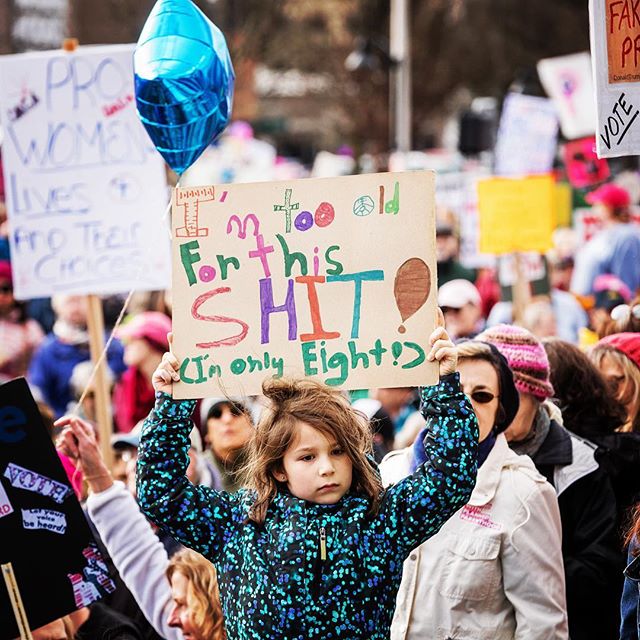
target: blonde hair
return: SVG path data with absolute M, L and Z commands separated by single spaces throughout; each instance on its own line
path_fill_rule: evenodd
M 625 380 L 625 394 L 630 391 L 629 400 L 624 403 L 627 414 L 627 418 L 625 424 L 618 430 L 624 432 L 640 432 L 640 368 L 629 358 L 621 351 L 609 345 L 603 344 L 598 344 L 591 349 L 589 355 L 593 363 L 600 369 L 603 359 L 607 357 L 622 370 Z M 618 398 L 619 402 L 623 402 L 622 398 Z
M 486 343 L 478 341 L 468 341 L 459 343 L 456 347 L 456 351 L 459 359 L 478 359 L 485 360 L 495 366 L 499 373 L 499 366 L 496 366 L 496 362 L 497 358 L 489 345 Z
M 185 549 L 172 556 L 165 574 L 170 582 L 174 573 L 179 573 L 185 577 L 188 583 L 187 602 L 191 617 L 191 621 L 202 640 L 226 640 L 223 615 L 221 605 L 216 571 L 212 563 L 195 551 Z
M 372 435 L 368 421 L 352 408 L 348 400 L 338 392 L 323 384 L 310 379 L 271 379 L 262 383 L 263 393 L 269 401 L 269 406 L 263 411 L 254 435 L 250 442 L 247 462 L 243 470 L 244 483 L 257 494 L 248 518 L 260 525 L 264 522 L 269 505 L 283 485 L 275 480 L 274 473 L 281 470 L 284 455 L 296 436 L 298 423 L 303 422 L 318 430 L 327 438 L 334 438 L 350 459 L 353 465 L 352 491 L 369 497 L 371 514 L 376 513 L 381 499 L 382 485 L 378 475 L 366 455 L 372 451 Z

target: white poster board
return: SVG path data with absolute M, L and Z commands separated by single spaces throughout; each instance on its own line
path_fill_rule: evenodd
M 150 290 L 168 288 L 170 277 L 170 247 L 167 221 L 163 219 L 167 198 L 164 164 L 139 121 L 135 109 L 131 44 L 103 47 L 82 47 L 74 52 L 52 51 L 0 57 L 0 116 L 4 130 L 3 157 L 6 200 L 9 219 L 15 295 L 20 299 L 50 296 L 57 293 L 82 294 L 111 294 L 131 289 Z
M 479 168 L 456 172 L 439 172 L 436 176 L 436 204 L 454 212 L 457 216 L 460 245 L 459 260 L 465 266 L 471 268 L 494 267 L 496 262 L 494 255 L 481 253 L 479 248 L 480 240 L 480 229 L 477 185 L 478 181 L 491 175 L 487 169 Z
M 592 74 L 591 59 L 588 52 L 583 52 L 570 55 L 540 60 L 537 66 L 541 82 L 545 90 L 554 103 L 557 110 L 563 135 L 569 140 L 594 135 L 596 126 L 596 113 Z
M 350 389 L 427 385 L 437 381 L 437 365 L 427 360 L 429 336 L 436 321 L 436 279 L 434 178 L 432 172 L 408 172 L 265 183 L 221 185 L 175 189 L 173 197 L 173 351 L 181 362 L 180 383 L 174 384 L 173 395 L 178 398 L 199 398 L 224 394 L 249 395 L 260 393 L 263 379 L 274 376 L 312 377 L 337 388 Z
M 591 208 L 579 208 L 574 210 L 574 227 L 577 238 L 578 246 L 581 246 L 590 240 L 600 231 L 604 228 L 603 219 Z M 640 229 L 640 207 L 632 205 L 631 210 L 630 222 L 637 225 Z
M 505 99 L 499 127 L 495 153 L 495 174 L 505 176 L 522 176 L 547 173 L 552 169 L 557 144 L 558 122 L 555 108 L 551 100 L 539 97 L 510 93 Z
M 640 154 L 640 73 L 640 26 L 637 3 L 630 0 L 589 0 L 591 48 L 597 105 L 597 127 L 596 144 L 599 157 L 614 157 Z

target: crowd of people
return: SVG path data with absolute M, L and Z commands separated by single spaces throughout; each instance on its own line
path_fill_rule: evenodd
M 440 362 L 440 382 L 432 387 L 371 389 L 364 398 L 336 392 L 310 380 L 268 380 L 262 398 L 221 397 L 175 402 L 170 395 L 180 364 L 170 352 L 171 310 L 167 300 L 148 299 L 117 330 L 107 356 L 112 397 L 114 465 L 107 467 L 97 442 L 85 297 L 55 296 L 49 313 L 14 300 L 11 262 L 0 261 L 0 375 L 4 381 L 26 375 L 44 417 L 56 423 L 51 433 L 118 588 L 108 597 L 33 632 L 35 640 L 90 638 L 218 640 L 224 638 L 350 638 L 637 639 L 640 635 L 640 232 L 629 220 L 629 193 L 610 182 L 589 196 L 602 221 L 602 231 L 573 253 L 557 248 L 547 256 L 551 290 L 530 299 L 519 318 L 510 300 L 503 300 L 495 272 L 467 269 L 458 262 L 457 228 L 441 220 L 437 228 L 440 325 L 432 335 L 430 359 Z

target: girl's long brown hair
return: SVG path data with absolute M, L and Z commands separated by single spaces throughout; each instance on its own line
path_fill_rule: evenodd
M 170 582 L 174 573 L 181 573 L 187 580 L 189 585 L 187 595 L 188 606 L 191 613 L 191 621 L 202 640 L 226 640 L 223 615 L 221 605 L 216 571 L 212 564 L 200 554 L 187 548 L 174 555 L 171 559 L 166 572 L 167 577 Z
M 370 501 L 370 514 L 376 513 L 381 500 L 382 486 L 379 476 L 367 457 L 372 450 L 372 436 L 368 421 L 351 407 L 347 399 L 340 393 L 323 384 L 310 379 L 271 379 L 262 383 L 263 393 L 269 401 L 269 405 L 263 412 L 249 447 L 248 461 L 243 471 L 244 484 L 256 492 L 256 498 L 250 510 L 249 520 L 260 524 L 264 522 L 269 505 L 283 485 L 275 480 L 274 472 L 281 471 L 284 454 L 295 440 L 298 423 L 303 422 L 318 430 L 329 439 L 334 439 L 350 458 L 353 468 L 351 491 L 368 497 Z

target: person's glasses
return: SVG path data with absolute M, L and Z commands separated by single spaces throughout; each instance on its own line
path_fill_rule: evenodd
M 610 315 L 612 320 L 617 321 L 624 321 L 628 320 L 632 315 L 635 320 L 640 320 L 640 304 L 637 304 L 632 307 L 626 304 L 616 306 L 611 312 Z
M 229 410 L 233 417 L 238 417 L 246 413 L 246 409 L 242 405 L 230 403 L 222 403 L 215 406 L 209 411 L 208 417 L 215 419 L 220 419 L 222 416 L 225 410 Z
M 471 399 L 475 402 L 481 404 L 485 404 L 489 403 L 499 396 L 487 391 L 475 391 L 470 394 Z
M 13 287 L 10 285 L 0 285 L 0 293 L 5 294 L 9 294 L 13 292 Z
M 461 310 L 461 308 L 445 307 L 441 307 L 443 314 L 449 314 L 447 313 L 458 314 Z

